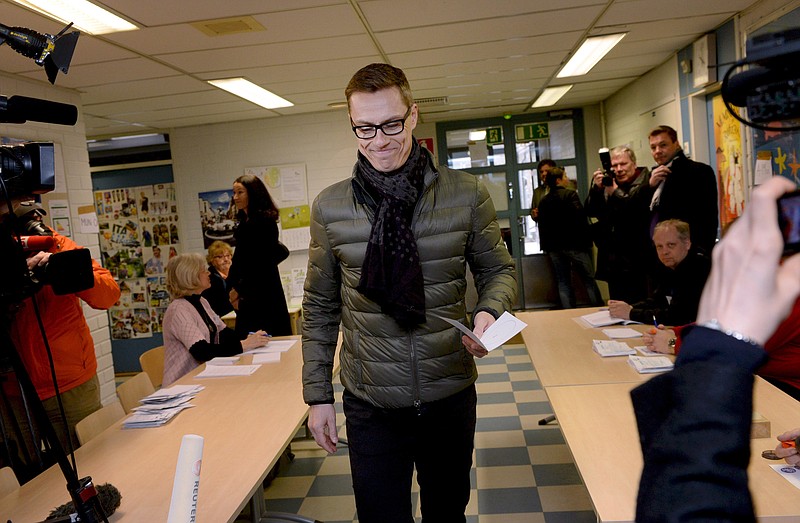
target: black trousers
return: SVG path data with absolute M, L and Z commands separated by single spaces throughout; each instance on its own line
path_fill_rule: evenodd
M 356 506 L 360 523 L 413 523 L 411 499 L 411 486 L 413 470 L 416 465 L 423 523 L 464 523 L 466 519 L 464 513 L 470 497 L 470 476 L 476 419 L 476 392 L 474 384 L 445 399 L 424 404 L 417 408 L 381 409 L 359 399 L 345 389 L 343 401 Z

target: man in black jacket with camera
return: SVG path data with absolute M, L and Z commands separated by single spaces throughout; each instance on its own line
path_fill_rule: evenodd
M 632 303 L 647 299 L 649 287 L 649 262 L 655 258 L 649 234 L 649 204 L 653 191 L 649 184 L 650 175 L 646 167 L 637 167 L 635 154 L 628 146 L 619 146 L 611 150 L 611 167 L 613 175 L 610 186 L 603 183 L 606 174 L 602 168 L 594 172 L 592 185 L 585 203 L 586 214 L 594 220 L 592 227 L 594 241 L 598 248 L 597 278 L 608 282 L 610 298 Z

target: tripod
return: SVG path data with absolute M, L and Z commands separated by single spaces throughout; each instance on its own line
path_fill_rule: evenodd
M 18 353 L 9 334 L 8 327 L 8 319 L 4 319 L 0 325 L 0 358 L 5 358 L 11 365 L 16 374 L 21 390 L 28 401 L 34 418 L 40 426 L 45 447 L 54 455 L 67 483 L 67 488 L 81 522 L 88 523 L 108 522 L 97 496 L 97 492 L 90 477 L 78 478 L 76 470 L 70 465 L 65 451 L 60 442 Z

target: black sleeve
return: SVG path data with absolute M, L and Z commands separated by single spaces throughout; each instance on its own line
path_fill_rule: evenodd
M 220 344 L 215 344 L 202 340 L 198 341 L 189 348 L 189 351 L 195 360 L 202 363 L 219 356 L 231 356 L 241 354 L 243 350 L 241 342 L 236 335 L 231 329 L 226 328 L 221 331 L 219 336 Z
M 637 523 L 684 521 L 755 521 L 752 500 L 748 489 L 747 468 L 750 456 L 750 430 L 752 418 L 753 371 L 766 359 L 763 349 L 713 330 L 697 327 L 689 327 L 673 371 L 654 378 L 633 390 L 631 395 L 639 431 L 644 463 L 637 500 L 636 519 Z

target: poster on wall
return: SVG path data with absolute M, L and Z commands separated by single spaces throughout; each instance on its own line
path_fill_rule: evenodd
M 233 203 L 233 190 L 224 190 L 212 191 L 199 193 L 199 206 L 204 246 L 206 250 L 214 241 L 219 240 L 227 242 L 232 246 L 236 246 L 233 234 L 236 223 L 236 209 Z
M 130 339 L 151 337 L 153 332 L 161 332 L 161 322 L 164 310 L 169 303 L 164 273 L 168 259 L 178 254 L 180 241 L 178 223 L 176 192 L 173 183 L 103 190 L 94 192 L 94 204 L 100 236 L 100 248 L 104 266 L 109 270 L 118 282 L 121 292 L 120 300 L 110 309 L 113 339 Z
M 712 100 L 714 128 L 714 136 L 719 193 L 720 224 L 723 231 L 737 218 L 741 215 L 744 209 L 746 187 L 742 162 L 742 144 L 741 125 L 727 109 L 721 95 L 717 95 Z

